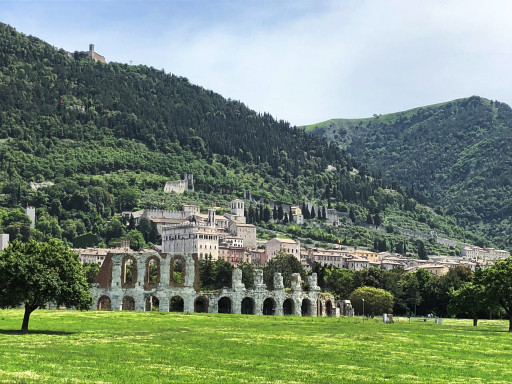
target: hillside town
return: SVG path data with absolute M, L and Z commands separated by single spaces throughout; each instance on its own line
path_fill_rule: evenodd
M 410 273 L 422 268 L 435 275 L 442 276 L 455 266 L 465 266 L 474 271 L 478 268 L 484 269 L 498 260 L 505 259 L 511 255 L 508 251 L 466 245 L 462 248 L 460 256 L 429 255 L 428 261 L 409 257 L 396 253 L 371 251 L 367 249 L 331 244 L 331 248 L 304 248 L 299 240 L 277 237 L 267 241 L 257 239 L 255 225 L 246 223 L 244 200 L 236 199 L 231 202 L 229 212 L 218 216 L 215 208 L 209 208 L 207 214 L 201 214 L 198 205 L 184 205 L 180 211 L 160 210 L 155 209 L 130 212 L 123 212 L 123 217 L 132 217 L 137 225 L 143 217 L 154 222 L 162 238 L 162 244 L 154 247 L 156 251 L 171 254 L 197 254 L 199 259 L 205 259 L 209 257 L 213 260 L 221 259 L 235 265 L 242 263 L 250 263 L 255 266 L 263 266 L 281 252 L 295 256 L 306 270 L 310 270 L 315 262 L 323 266 L 331 266 L 353 270 L 375 267 L 387 270 L 401 268 Z M 125 253 L 130 251 L 129 241 L 124 240 L 119 248 L 95 248 L 75 249 L 80 255 L 82 263 L 97 263 L 101 265 L 107 254 Z M 301 217 L 300 208 L 295 206 L 296 217 Z

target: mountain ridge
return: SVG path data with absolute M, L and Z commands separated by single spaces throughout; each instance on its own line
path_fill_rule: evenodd
M 499 240 L 502 245 L 511 246 L 512 238 L 504 232 L 511 230 L 509 217 L 512 212 L 512 201 L 508 198 L 512 183 L 512 160 L 510 156 L 510 138 L 512 134 L 512 110 L 507 104 L 474 96 L 470 97 L 366 119 L 329 120 L 318 125 L 313 124 L 307 127 L 308 132 L 313 135 L 326 138 L 330 143 L 337 143 L 358 161 L 367 164 L 372 171 L 383 175 L 385 179 L 398 181 L 402 186 L 423 192 L 429 201 L 440 205 L 463 221 L 464 225 Z

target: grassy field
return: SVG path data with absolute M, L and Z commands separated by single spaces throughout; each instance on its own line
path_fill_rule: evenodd
M 19 334 L 23 313 L 19 310 L 2 310 L 0 314 L 0 383 L 491 383 L 510 383 L 512 379 L 512 335 L 507 332 L 507 323 L 503 321 L 483 321 L 475 329 L 469 320 L 444 320 L 442 325 L 426 322 L 406 321 L 384 324 L 375 320 L 319 318 L 276 317 L 145 312 L 82 312 L 37 310 L 32 314 L 29 334 Z

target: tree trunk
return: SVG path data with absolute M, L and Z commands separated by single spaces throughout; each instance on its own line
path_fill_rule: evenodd
M 34 310 L 36 308 L 26 305 L 25 308 L 24 316 L 21 331 L 24 332 L 28 332 L 28 328 L 30 315 Z
M 512 313 L 511 311 L 508 315 L 509 319 L 509 332 L 512 332 Z
M 473 320 L 473 326 L 477 326 L 478 319 L 478 315 L 474 315 Z

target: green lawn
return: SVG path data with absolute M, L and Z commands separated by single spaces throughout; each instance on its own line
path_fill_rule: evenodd
M 2 310 L 0 314 L 0 383 L 238 383 L 510 383 L 512 379 L 512 335 L 507 332 L 508 323 L 501 321 L 483 321 L 474 329 L 470 321 L 444 320 L 442 324 L 404 321 L 392 324 L 355 319 L 276 317 L 145 312 L 83 312 L 38 310 L 32 313 L 29 334 L 19 334 L 23 312 L 19 310 Z

